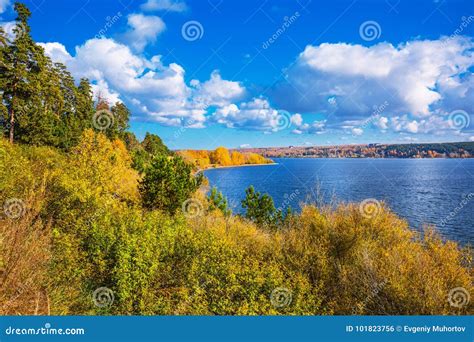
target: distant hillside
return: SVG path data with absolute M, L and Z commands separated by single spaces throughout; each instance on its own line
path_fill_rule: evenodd
M 472 158 L 474 155 L 474 142 L 459 142 L 457 143 L 430 143 L 408 144 L 379 144 L 357 145 L 324 146 L 298 147 L 293 146 L 287 147 L 276 147 L 243 149 L 246 152 L 258 153 L 268 158 L 283 157 L 330 158 Z

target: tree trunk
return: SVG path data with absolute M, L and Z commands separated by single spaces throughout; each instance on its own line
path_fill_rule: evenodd
M 9 140 L 12 145 L 14 141 L 14 128 L 15 120 L 13 107 L 10 111 L 10 121 L 9 136 Z

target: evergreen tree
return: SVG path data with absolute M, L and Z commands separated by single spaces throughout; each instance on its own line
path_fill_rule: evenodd
M 149 166 L 146 170 L 146 174 L 140 183 L 139 188 L 142 198 L 142 202 L 144 207 L 151 210 L 156 209 L 165 211 L 173 215 L 182 205 L 199 187 L 202 181 L 202 175 L 195 177 L 192 174 L 192 168 L 180 157 L 170 157 L 159 155 L 154 158 Z
M 232 212 L 231 211 L 228 207 L 228 203 L 227 200 L 222 193 L 218 191 L 216 187 L 213 187 L 209 196 L 208 195 L 209 210 L 211 211 L 216 210 L 220 210 L 224 215 L 225 216 L 230 216 Z
M 119 137 L 123 139 L 125 131 L 129 128 L 129 123 L 130 111 L 125 104 L 121 103 L 122 102 L 117 102 L 111 109 L 114 118 L 113 122 L 111 126 L 107 131 L 107 135 L 111 138 Z
M 142 143 L 144 150 L 153 156 L 162 155 L 170 155 L 171 153 L 162 140 L 159 136 L 147 132 L 143 142 Z
M 9 139 L 12 144 L 14 140 L 15 128 L 22 117 L 27 115 L 25 103 L 34 92 L 35 90 L 32 86 L 32 78 L 40 72 L 36 60 L 38 49 L 35 45 L 30 35 L 30 28 L 28 24 L 28 20 L 31 14 L 27 7 L 23 4 L 17 2 L 14 7 L 18 15 L 16 19 L 16 25 L 13 31 L 16 37 L 10 46 L 9 44 L 5 56 L 5 66 L 2 81 L 4 88 L 3 99 L 6 105 L 8 111 L 9 133 Z
M 4 96 L 5 78 L 1 75 L 3 75 L 7 72 L 6 65 L 6 58 L 8 39 L 4 30 L 2 26 L 0 26 L 0 122 L 2 131 L 0 132 L 2 136 L 4 134 L 4 130 L 7 128 L 8 112 L 7 108 L 4 104 Z
M 275 208 L 273 200 L 268 194 L 260 194 L 260 192 L 256 192 L 253 186 L 246 189 L 246 198 L 242 202 L 242 206 L 246 211 L 245 217 L 250 220 L 254 222 L 259 226 L 270 228 L 277 228 L 284 220 L 282 211 Z

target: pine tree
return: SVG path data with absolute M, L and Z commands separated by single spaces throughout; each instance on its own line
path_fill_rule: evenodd
M 5 56 L 5 73 L 3 73 L 2 81 L 4 88 L 4 92 L 3 97 L 8 111 L 9 131 L 9 139 L 12 144 L 14 142 L 15 128 L 19 119 L 26 114 L 25 103 L 34 91 L 31 82 L 32 77 L 40 71 L 35 59 L 36 54 L 38 49 L 35 45 L 30 35 L 30 28 L 28 24 L 28 20 L 31 14 L 27 7 L 23 4 L 16 2 L 15 9 L 18 15 L 16 19 L 16 25 L 13 30 L 15 38 L 11 45 L 8 46 Z
M 6 58 L 8 39 L 4 30 L 2 26 L 0 26 L 0 122 L 2 126 L 2 130 L 1 132 L 3 137 L 5 127 L 7 127 L 8 113 L 7 107 L 4 104 L 4 92 L 5 78 L 1 76 L 7 72 L 6 65 Z
M 129 123 L 130 111 L 125 104 L 121 103 L 122 102 L 117 102 L 111 109 L 114 118 L 113 123 L 109 130 L 107 131 L 107 135 L 111 138 L 117 137 L 122 138 L 124 137 L 124 133 L 129 127 Z

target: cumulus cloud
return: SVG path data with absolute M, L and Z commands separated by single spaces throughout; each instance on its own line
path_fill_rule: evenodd
M 433 115 L 426 118 L 415 120 L 411 119 L 408 115 L 404 115 L 400 116 L 395 116 L 391 118 L 389 124 L 392 129 L 396 132 L 413 133 L 411 134 L 420 133 L 427 134 L 431 133 L 436 134 L 442 134 L 448 131 L 453 131 L 453 126 L 452 128 L 448 120 L 444 116 Z
M 305 133 L 312 134 L 322 134 L 327 132 L 326 127 L 326 120 L 316 121 L 313 122 L 309 124 L 302 121 L 298 124 L 295 123 L 295 124 L 297 128 L 292 131 L 293 134 L 301 134 Z M 298 115 L 300 114 L 295 114 Z
M 294 114 L 291 118 L 291 123 L 298 127 L 302 125 L 303 123 L 303 119 L 301 115 L 301 114 L 296 113 L 298 114 Z
M 110 39 L 91 39 L 81 46 L 76 47 L 73 57 L 61 43 L 48 43 L 40 44 L 45 50 L 46 54 L 55 61 L 64 63 L 76 78 L 87 77 L 93 84 L 94 90 L 99 91 L 112 102 L 120 99 L 132 107 L 137 115 L 141 115 L 164 125 L 182 125 L 184 120 L 190 127 L 204 127 L 208 106 L 226 106 L 239 99 L 245 92 L 245 88 L 238 83 L 222 79 L 218 71 L 212 73 L 209 80 L 202 83 L 196 80 L 189 86 L 185 80 L 185 69 L 176 63 L 164 65 L 161 60 L 160 56 L 155 56 L 150 59 L 137 55 L 127 46 Z
M 182 12 L 187 10 L 187 6 L 184 1 L 174 0 L 148 0 L 146 3 L 141 6 L 141 9 L 145 11 L 163 11 Z
M 389 122 L 388 118 L 383 116 L 378 116 L 374 121 L 374 125 L 380 129 L 383 130 L 387 130 L 388 128 L 388 122 Z
M 327 43 L 316 46 L 309 45 L 298 57 L 294 66 L 287 70 L 287 82 L 280 85 L 274 90 L 273 98 L 278 106 L 298 113 L 318 113 L 325 114 L 331 127 L 339 125 L 342 129 L 343 123 L 349 120 L 361 123 L 371 116 L 372 109 L 378 106 L 384 101 L 390 102 L 390 106 L 370 124 L 384 131 L 391 128 L 397 131 L 416 133 L 431 131 L 434 123 L 439 124 L 447 119 L 446 114 L 455 109 L 471 112 L 474 107 L 474 77 L 470 71 L 474 64 L 474 44 L 472 40 L 463 36 L 449 39 L 411 41 L 397 46 L 387 43 L 382 43 L 369 47 L 344 43 L 332 44 Z M 443 123 L 440 128 L 446 127 Z
M 364 130 L 360 128 L 353 128 L 352 131 L 351 131 L 354 136 L 361 136 L 364 132 Z
M 149 44 L 153 44 L 156 42 L 158 35 L 165 30 L 166 26 L 160 17 L 156 16 L 148 16 L 141 14 L 130 14 L 127 19 L 130 30 L 123 37 L 125 41 L 130 46 L 137 51 L 141 52 Z
M 224 125 L 229 128 L 238 128 L 252 130 L 258 130 L 268 132 L 266 133 L 282 130 L 290 127 L 293 122 L 300 122 L 301 118 L 299 114 L 291 115 L 285 111 L 280 111 L 273 108 L 271 106 L 267 99 L 261 98 L 254 98 L 250 101 L 241 103 L 239 106 L 235 104 L 231 104 L 218 109 L 213 115 L 212 120 Z
M 191 85 L 197 90 L 195 100 L 199 103 L 209 106 L 213 105 L 218 106 L 225 106 L 231 102 L 242 98 L 245 93 L 245 88 L 238 82 L 223 80 L 218 70 L 213 71 L 209 80 L 203 83 L 198 80 L 192 80 Z

